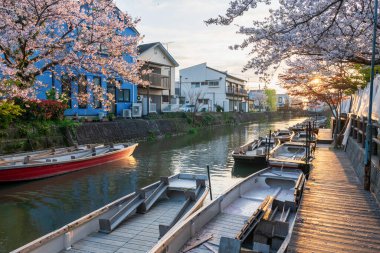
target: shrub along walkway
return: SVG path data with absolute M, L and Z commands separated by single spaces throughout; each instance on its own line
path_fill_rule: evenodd
M 356 174 L 346 154 L 342 151 L 336 151 L 330 150 L 326 147 L 317 147 L 316 158 L 313 163 L 314 167 L 306 186 L 291 240 L 289 245 L 288 252 L 380 252 L 380 210 L 374 198 L 370 193 L 363 190 L 363 186 Z

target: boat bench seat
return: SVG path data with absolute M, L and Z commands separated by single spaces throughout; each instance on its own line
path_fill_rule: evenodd
M 278 196 L 281 191 L 281 187 L 278 187 L 274 189 L 268 189 L 268 191 L 264 194 L 258 195 L 258 192 L 254 190 L 250 191 L 247 192 L 241 195 L 241 198 L 244 198 L 249 200 L 260 201 L 264 201 L 265 198 L 267 198 L 267 196 L 273 196 L 274 198 Z

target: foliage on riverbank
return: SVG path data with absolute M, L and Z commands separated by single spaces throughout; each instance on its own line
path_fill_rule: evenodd
M 12 124 L 28 124 L 32 122 L 45 121 L 56 121 L 63 120 L 64 116 L 64 112 L 68 105 L 60 101 L 50 100 L 37 100 L 29 99 L 15 98 L 12 100 L 0 100 L 0 129 L 4 129 L 8 128 Z
M 18 152 L 36 150 L 53 147 L 70 145 L 76 137 L 75 134 L 75 130 L 80 124 L 71 120 L 51 121 L 33 120 L 35 121 L 19 121 L 12 124 L 6 129 L 0 129 L 0 153 L 4 154 Z
M 37 120 L 25 122 L 18 122 L 13 124 L 7 129 L 0 129 L 0 153 L 9 153 L 73 145 L 73 143 L 86 144 L 94 143 L 123 142 L 147 140 L 150 141 L 155 141 L 159 139 L 185 134 L 196 134 L 206 128 L 227 125 L 234 125 L 251 122 L 260 122 L 284 119 L 303 115 L 298 115 L 286 112 L 225 113 L 204 112 L 195 114 L 189 113 L 183 113 L 151 115 L 146 119 L 118 119 L 114 121 L 100 122 L 92 122 L 78 123 L 72 120 L 52 121 L 43 121 Z

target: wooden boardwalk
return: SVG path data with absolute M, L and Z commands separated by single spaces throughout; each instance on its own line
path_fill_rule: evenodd
M 319 129 L 318 135 L 317 142 L 321 144 L 331 144 L 333 142 L 332 135 L 332 130 L 330 129 L 321 129 L 323 128 Z
M 306 185 L 303 198 L 294 229 L 293 235 L 287 252 L 380 252 L 380 209 L 372 195 L 368 192 L 364 191 L 363 187 L 353 169 L 349 160 L 344 152 L 330 150 L 326 147 L 318 147 L 314 163 L 314 168 Z

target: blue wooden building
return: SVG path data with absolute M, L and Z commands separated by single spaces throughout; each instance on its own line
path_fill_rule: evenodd
M 43 84 L 43 88 L 39 88 L 37 95 L 37 99 L 47 99 L 47 91 L 54 89 L 60 94 L 65 94 L 69 99 L 68 104 L 69 108 L 65 112 L 65 116 L 97 116 L 104 115 L 111 113 L 117 116 L 122 116 L 123 109 L 131 109 L 133 103 L 136 103 L 138 94 L 137 89 L 137 85 L 127 82 L 120 78 L 115 80 L 109 80 L 104 75 L 84 72 L 78 72 L 75 77 L 70 77 L 65 74 L 57 77 L 52 72 L 48 71 L 36 78 Z M 94 97 L 91 88 L 86 85 L 78 85 L 78 83 L 87 83 L 85 82 L 78 82 L 79 79 L 86 80 L 102 87 L 105 92 L 113 94 L 115 98 L 108 110 L 105 109 L 105 105 L 100 101 L 94 101 Z M 78 101 L 76 94 L 80 94 L 85 93 L 89 95 L 89 98 L 87 102 L 82 102 Z M 126 36 L 137 36 L 138 34 L 137 30 L 133 28 L 128 28 L 125 32 Z M 125 59 L 130 63 L 136 60 L 126 54 Z M 58 65 L 55 72 L 60 74 L 62 71 Z M 120 83 L 120 88 L 116 88 L 115 81 Z M 106 99 L 106 95 L 104 93 L 104 99 Z

